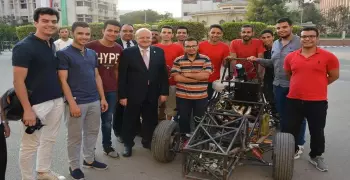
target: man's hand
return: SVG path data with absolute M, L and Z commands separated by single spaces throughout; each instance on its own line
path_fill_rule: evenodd
M 4 132 L 5 138 L 11 137 L 10 136 L 10 132 L 11 132 L 10 128 L 8 124 L 4 124 Z
M 167 96 L 160 95 L 162 96 L 159 97 L 159 101 L 162 103 L 166 101 L 167 100 Z
M 103 113 L 107 111 L 108 109 L 108 104 L 106 100 L 104 99 L 102 99 L 101 102 L 101 110 Z
M 119 99 L 121 100 L 119 101 L 122 106 L 127 106 L 127 98 L 123 99 Z
M 191 74 L 189 73 L 182 73 L 183 76 L 189 78 L 191 77 Z
M 232 62 L 230 61 L 235 61 L 234 57 L 232 56 L 228 56 L 223 60 L 227 61 Z
M 23 119 L 23 121 L 24 125 L 29 126 L 34 126 L 36 123 L 36 115 L 32 109 L 28 109 L 30 110 L 24 110 Z
M 257 59 L 255 56 L 251 56 L 246 59 L 249 61 L 257 61 L 258 57 Z
M 72 117 L 73 117 L 77 118 L 81 116 L 81 111 L 79 107 L 75 102 L 74 104 L 70 105 L 69 106 L 70 112 Z

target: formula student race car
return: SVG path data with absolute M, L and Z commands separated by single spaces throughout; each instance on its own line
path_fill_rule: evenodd
M 273 178 L 276 180 L 291 180 L 293 176 L 294 164 L 294 138 L 291 134 L 276 132 L 276 124 L 272 118 L 262 90 L 262 84 L 260 76 L 257 80 L 251 81 L 245 79 L 246 73 L 242 65 L 237 64 L 236 67 L 238 74 L 234 80 L 222 80 L 213 84 L 215 91 L 214 95 L 209 102 L 207 110 L 201 119 L 194 119 L 198 123 L 194 129 L 193 134 L 188 141 L 184 141 L 179 131 L 177 122 L 165 120 L 159 123 L 155 130 L 153 135 L 151 151 L 153 156 L 157 161 L 165 163 L 173 161 L 178 153 L 182 153 L 182 173 L 185 178 L 205 180 L 228 180 L 236 167 L 249 161 L 253 163 L 265 166 L 271 166 L 273 169 Z M 223 77 L 225 77 L 228 69 L 231 73 L 229 61 L 225 68 Z M 272 150 L 272 159 L 262 156 Z

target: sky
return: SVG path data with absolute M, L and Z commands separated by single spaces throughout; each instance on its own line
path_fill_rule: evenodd
M 172 13 L 174 17 L 181 17 L 181 0 L 118 0 L 118 9 L 121 10 L 134 10 L 132 11 L 140 10 L 151 9 L 156 11 L 162 14 L 166 12 L 168 12 Z

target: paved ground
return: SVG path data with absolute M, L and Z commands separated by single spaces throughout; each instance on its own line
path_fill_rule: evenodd
M 349 145 L 350 135 L 349 131 L 350 127 L 349 117 L 350 115 L 349 107 L 350 101 L 349 91 L 350 87 L 350 48 L 328 48 L 341 59 L 341 76 L 339 80 L 329 87 L 329 103 L 328 120 L 326 130 L 326 143 L 327 151 L 324 155 L 331 171 L 324 173 L 319 172 L 307 162 L 307 154 L 302 155 L 302 159 L 295 161 L 295 171 L 293 180 L 331 180 L 346 180 L 350 179 L 349 167 L 350 167 Z M 183 179 L 181 173 L 180 156 L 178 156 L 175 162 L 167 164 L 158 163 L 152 159 L 150 152 L 143 149 L 139 142 L 135 149 L 133 158 L 127 159 L 123 158 L 119 159 L 112 159 L 104 156 L 101 150 L 101 138 L 98 140 L 96 153 L 97 159 L 106 162 L 111 167 L 106 171 L 84 170 L 88 180 L 104 179 L 109 180 L 179 180 Z M 18 164 L 18 155 L 21 132 L 20 123 L 11 122 L 12 134 L 8 141 L 8 159 L 7 180 L 20 180 Z M 57 138 L 57 142 L 54 149 L 52 169 L 68 177 L 67 153 L 66 148 L 65 134 L 66 130 L 62 123 L 59 136 Z M 271 180 L 271 168 L 268 167 L 244 166 L 237 168 L 231 180 Z M 5 52 L 0 58 L 0 70 L 1 74 L 0 79 L 0 94 L 12 86 L 11 52 Z M 114 143 L 118 150 L 122 152 L 122 146 L 118 143 Z M 306 144 L 306 152 L 309 151 L 308 144 Z M 309 143 L 309 136 L 307 136 L 307 143 Z

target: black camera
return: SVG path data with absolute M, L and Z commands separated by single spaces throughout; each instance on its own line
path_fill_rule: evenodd
M 32 134 L 37 130 L 39 130 L 44 126 L 39 118 L 36 118 L 36 124 L 33 126 L 27 126 L 26 130 L 24 131 L 28 134 Z

